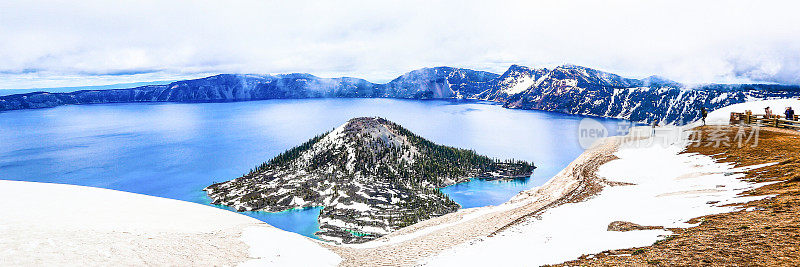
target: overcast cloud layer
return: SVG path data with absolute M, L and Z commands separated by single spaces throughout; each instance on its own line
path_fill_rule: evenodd
M 218 73 L 273 73 L 306 72 L 325 77 L 355 76 L 378 82 L 386 81 L 412 69 L 445 65 L 502 73 L 511 63 L 544 68 L 567 63 L 597 68 L 631 77 L 641 77 L 657 74 L 678 81 L 692 83 L 770 82 L 800 85 L 800 4 L 796 1 L 616 1 L 592 0 L 507 1 L 88 1 L 55 1 L 5 0 L 0 3 L 0 88 L 26 88 L 89 85 L 197 77 Z

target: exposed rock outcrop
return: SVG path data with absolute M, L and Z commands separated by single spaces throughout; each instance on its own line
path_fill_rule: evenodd
M 607 231 L 616 231 L 623 232 L 639 230 L 652 230 L 665 229 L 661 226 L 643 226 L 635 223 L 624 221 L 614 221 L 608 224 Z

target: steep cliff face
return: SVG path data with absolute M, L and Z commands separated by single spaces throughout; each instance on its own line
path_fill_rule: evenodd
M 800 96 L 800 87 L 762 84 L 688 86 L 656 76 L 652 76 L 641 80 L 624 78 L 617 75 L 584 67 L 567 65 L 549 69 L 545 68 L 537 69 L 514 65 L 501 75 L 480 71 L 447 67 L 426 68 L 409 72 L 385 84 L 377 84 L 356 78 L 321 78 L 308 74 L 260 75 L 243 75 L 223 74 L 200 79 L 175 82 L 168 85 L 146 86 L 128 89 L 78 91 L 70 93 L 33 93 L 5 96 L 0 96 L 0 111 L 8 110 L 51 107 L 72 104 L 143 102 L 215 102 L 294 98 L 372 98 L 376 97 L 414 99 L 475 99 L 499 102 L 508 108 L 545 110 L 566 113 L 618 118 L 647 123 L 654 121 L 669 124 L 683 124 L 699 119 L 701 106 L 711 110 L 724 106 L 749 100 Z
M 491 83 L 498 75 L 486 72 L 446 67 L 437 67 L 418 70 L 407 73 L 386 84 L 375 84 L 362 79 L 346 77 L 338 78 L 320 78 L 309 74 L 255 75 L 222 74 L 199 79 L 174 82 L 167 85 L 146 86 L 127 89 L 77 91 L 69 93 L 56 93 L 38 92 L 5 96 L 0 96 L 0 111 L 36 108 L 43 108 L 76 104 L 148 102 L 220 102 L 277 99 L 318 98 L 370 98 L 377 97 L 419 99 L 443 99 L 452 98 L 465 94 L 470 95 Z
M 495 98 L 487 98 L 486 100 L 503 102 L 505 107 L 510 108 L 543 110 L 566 113 L 618 118 L 647 123 L 654 121 L 665 124 L 685 124 L 699 119 L 701 107 L 711 110 L 752 99 L 759 99 L 800 96 L 800 87 L 794 86 L 766 85 L 708 85 L 689 88 L 676 82 L 656 77 L 651 77 L 640 80 L 623 78 L 617 75 L 577 66 L 562 66 L 549 71 L 542 69 L 547 74 L 522 74 L 523 78 L 517 78 L 517 82 L 505 83 L 500 90 L 517 92 L 506 97 L 499 95 Z M 509 90 L 522 85 L 527 85 L 529 80 L 534 78 L 538 81 L 523 90 Z
M 509 97 L 520 93 L 538 85 L 537 83 L 542 81 L 543 77 L 550 72 L 548 69 L 534 69 L 518 65 L 512 65 L 509 69 L 498 78 L 496 82 L 490 85 L 487 89 L 474 96 L 473 98 L 500 102 L 506 102 Z
M 529 176 L 534 168 L 532 164 L 519 161 L 500 161 L 479 155 L 472 151 L 437 145 L 417 136 L 398 125 L 380 118 L 355 118 L 330 132 L 316 137 L 301 145 L 285 152 L 254 169 L 250 173 L 230 181 L 212 185 L 205 189 L 215 204 L 227 205 L 241 211 L 250 210 L 280 211 L 295 208 L 318 206 L 324 207 L 319 215 L 320 231 L 315 234 L 323 239 L 343 243 L 355 243 L 369 241 L 416 222 L 455 211 L 460 207 L 437 189 L 475 177 L 497 179 Z
M 484 91 L 495 83 L 499 75 L 487 72 L 447 67 L 438 67 L 434 68 L 426 68 L 409 72 L 381 86 L 384 90 L 383 97 L 400 98 L 427 99 L 470 98 Z
M 538 79 L 537 83 L 533 84 L 529 88 L 509 96 L 503 106 L 510 108 L 545 110 L 573 114 L 578 114 L 622 118 L 642 121 L 660 112 L 651 108 L 661 105 L 659 103 L 653 103 L 651 99 L 644 99 L 650 97 L 659 98 L 666 91 L 655 87 L 644 87 L 644 81 L 623 78 L 619 76 L 582 67 L 572 66 L 561 66 L 549 71 Z M 630 95 L 638 95 L 645 98 L 631 99 Z M 640 111 L 647 115 L 637 117 Z

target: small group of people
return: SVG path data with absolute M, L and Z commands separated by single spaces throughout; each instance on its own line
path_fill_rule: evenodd
M 787 107 L 784 113 L 786 119 L 789 120 L 794 120 L 796 119 L 795 115 L 795 111 L 793 110 L 791 106 Z M 705 107 L 701 107 L 700 114 L 701 112 L 701 117 L 703 125 L 707 124 L 706 123 L 706 118 L 708 114 L 708 113 Z M 770 107 L 766 107 L 765 109 L 765 113 L 764 118 L 767 119 L 773 118 L 773 114 L 771 109 Z
M 795 120 L 795 111 L 791 108 L 793 107 L 786 107 L 784 114 L 785 115 L 787 120 Z M 766 107 L 765 110 L 765 117 L 763 118 L 771 118 L 774 116 L 770 107 Z

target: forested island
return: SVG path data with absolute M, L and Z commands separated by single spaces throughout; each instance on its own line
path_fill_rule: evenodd
M 322 239 L 339 243 L 359 243 L 371 240 L 417 222 L 456 211 L 460 206 L 441 192 L 440 188 L 476 178 L 483 179 L 509 179 L 527 177 L 531 175 L 535 167 L 532 163 L 519 160 L 499 160 L 478 154 L 474 151 L 435 144 L 388 120 L 372 117 L 353 118 L 332 131 L 317 136 L 298 146 L 291 149 L 256 167 L 241 177 L 225 182 L 210 185 L 205 190 L 215 204 L 229 206 L 241 211 L 252 211 L 256 210 L 274 212 L 296 208 L 313 207 L 324 207 L 319 214 L 320 231 L 315 234 Z

